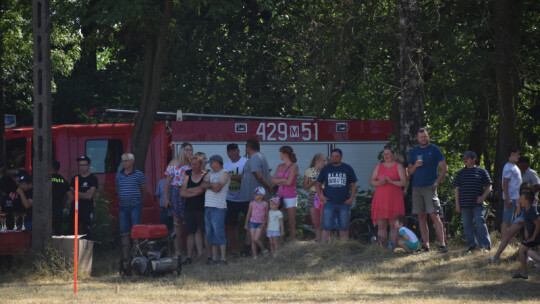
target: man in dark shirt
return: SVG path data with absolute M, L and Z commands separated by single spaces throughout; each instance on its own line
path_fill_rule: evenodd
M 79 174 L 73 177 L 71 181 L 71 189 L 73 194 L 75 191 L 75 177 L 79 177 L 79 218 L 78 233 L 90 235 L 93 217 L 94 207 L 94 194 L 98 186 L 98 178 L 90 172 L 90 167 L 91 161 L 89 157 L 85 155 L 78 158 L 77 159 L 79 167 Z M 74 205 L 72 203 L 70 213 L 70 234 L 74 234 L 74 216 L 75 212 Z
M 16 191 L 13 202 L 13 210 L 15 214 L 19 216 L 16 224 L 19 224 L 19 227 L 22 227 L 23 222 L 25 230 L 32 230 L 32 217 L 33 195 L 33 187 L 32 176 L 25 174 L 18 178 L 18 187 Z
M 58 173 L 60 168 L 60 164 L 57 160 L 53 160 L 52 167 L 52 221 L 53 235 L 60 235 L 64 234 L 62 229 L 63 219 L 63 210 L 65 206 L 71 204 L 73 197 L 70 187 L 68 183 L 63 176 Z

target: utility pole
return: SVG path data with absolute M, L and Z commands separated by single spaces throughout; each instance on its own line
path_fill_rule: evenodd
M 52 200 L 51 177 L 52 155 L 52 127 L 51 104 L 51 88 L 50 25 L 50 0 L 33 0 L 33 40 L 34 46 L 33 51 L 34 93 L 34 123 L 33 146 L 33 162 L 32 167 L 34 188 L 32 220 L 33 224 L 32 235 L 32 248 L 34 252 L 44 251 L 44 245 L 51 239 L 52 231 Z

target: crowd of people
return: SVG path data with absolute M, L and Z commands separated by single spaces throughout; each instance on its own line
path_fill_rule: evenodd
M 277 254 L 287 227 L 290 242 L 296 239 L 296 215 L 298 204 L 297 180 L 300 174 L 296 156 L 291 146 L 282 146 L 279 150 L 282 163 L 271 173 L 266 156 L 260 152 L 260 143 L 255 139 L 248 139 L 245 146 L 246 157 L 241 156 L 238 144 L 232 143 L 226 146 L 227 162 L 219 155 L 213 155 L 208 159 L 203 152 L 194 153 L 191 143 L 183 143 L 177 156 L 168 164 L 163 178 L 158 184 L 155 194 L 159 199 L 161 208 L 160 221 L 176 236 L 186 235 L 186 256 L 182 263 L 186 266 L 206 253 L 206 263 L 227 265 L 227 245 L 234 257 L 241 257 Z M 439 213 L 441 207 L 437 191 L 448 170 L 444 155 L 439 147 L 431 143 L 428 131 L 422 128 L 418 133 L 418 145 L 412 149 L 406 163 L 388 146 L 382 152 L 383 161 L 374 167 L 368 183 L 375 189 L 371 209 L 371 219 L 378 228 L 377 239 L 381 245 L 394 249 L 401 248 L 408 253 L 430 251 L 428 216 L 431 220 L 439 243 L 437 253 L 447 252 L 444 228 Z M 336 147 L 329 156 L 316 152 L 304 173 L 302 187 L 307 193 L 307 204 L 317 242 L 328 243 L 333 231 L 337 231 L 340 240 L 347 240 L 351 208 L 355 199 L 357 177 L 353 168 L 342 161 L 344 152 Z M 530 168 L 530 158 L 521 155 L 518 147 L 510 147 L 502 175 L 504 210 L 501 228 L 501 243 L 489 262 L 497 261 L 506 247 L 518 232 L 524 230 L 524 238 L 519 250 L 521 268 L 514 278 L 527 278 L 527 259 L 540 262 L 540 255 L 537 250 L 540 240 L 540 218 L 536 209 L 540 184 L 537 173 Z M 465 166 L 456 175 L 453 181 L 456 211 L 462 215 L 463 230 L 468 244 L 467 252 L 481 250 L 486 253 L 491 250 L 491 242 L 484 215 L 486 202 L 492 191 L 492 181 L 487 171 L 477 165 L 478 159 L 474 152 L 468 151 L 460 155 Z M 134 167 L 134 154 L 126 153 L 121 156 L 122 166 L 116 175 L 115 181 L 119 200 L 119 225 L 123 260 L 129 259 L 131 226 L 141 223 L 142 203 L 147 195 L 145 175 Z M 19 173 L 15 179 L 5 174 L 5 167 L 0 159 L 0 189 L 3 195 L 1 210 L 7 217 L 7 230 L 24 225 L 27 230 L 32 230 L 32 177 L 25 172 Z M 90 171 L 91 158 L 83 155 L 77 159 L 79 167 L 79 234 L 90 234 L 94 209 L 94 196 L 98 187 L 98 180 Z M 73 218 L 74 176 L 69 184 L 58 172 L 61 164 L 53 160 L 53 234 L 63 234 L 62 220 L 64 208 L 71 208 L 69 218 Z M 406 227 L 404 196 L 411 190 L 412 212 L 418 216 L 420 236 Z M 174 242 L 174 254 L 179 257 L 183 251 L 183 238 L 177 237 Z M 74 225 L 72 219 L 68 226 L 68 233 L 73 233 Z M 265 236 L 269 239 L 270 248 L 265 248 Z M 239 242 L 245 229 L 244 244 Z

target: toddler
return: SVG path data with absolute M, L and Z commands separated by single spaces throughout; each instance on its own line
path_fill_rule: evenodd
M 394 221 L 394 227 L 397 229 L 399 234 L 398 239 L 398 245 L 402 248 L 408 253 L 412 253 L 419 248 L 419 242 L 417 237 L 414 232 L 404 226 L 407 224 L 407 220 L 405 216 L 397 216 Z
M 267 221 L 268 221 L 267 237 L 268 237 L 270 241 L 271 251 L 272 255 L 274 255 L 279 251 L 280 243 L 281 236 L 284 235 L 284 229 L 283 216 L 282 211 L 278 210 L 280 203 L 279 197 L 275 197 L 270 200 L 270 210 L 268 213 Z
M 268 250 L 264 249 L 264 245 L 260 239 L 261 238 L 261 234 L 267 224 L 268 204 L 264 199 L 265 191 L 264 187 L 257 187 L 254 191 L 254 201 L 250 202 L 245 222 L 245 229 L 250 231 L 252 242 L 252 251 L 254 259 L 258 259 L 257 252 L 257 247 L 259 247 L 264 255 L 268 254 Z

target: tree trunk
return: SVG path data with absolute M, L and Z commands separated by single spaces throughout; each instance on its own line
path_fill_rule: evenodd
M 51 87 L 50 24 L 50 0 L 33 0 L 33 37 L 34 49 L 33 54 L 34 60 L 34 124 L 33 147 L 33 162 L 32 166 L 34 188 L 32 221 L 33 225 L 32 232 L 32 251 L 37 252 L 43 251 L 45 243 L 51 240 L 52 230 L 52 195 L 51 186 L 52 142 Z
M 468 150 L 476 152 L 477 157 L 477 165 L 480 165 L 483 153 L 487 150 L 487 129 L 488 125 L 489 105 L 489 101 L 486 97 L 486 99 L 478 100 L 474 103 L 474 120 L 469 139 Z M 489 156 L 484 155 L 485 160 Z M 490 168 L 485 168 L 489 171 L 490 171 Z
M 135 156 L 135 167 L 141 171 L 145 170 L 146 157 L 151 136 L 153 129 L 154 121 L 159 102 L 161 90 L 163 68 L 167 51 L 167 37 L 168 29 L 172 14 L 172 0 L 160 0 L 162 15 L 159 24 L 155 31 L 150 31 L 146 34 L 145 41 L 145 60 L 142 95 L 140 100 L 139 113 L 136 118 L 132 136 L 132 152 Z
M 420 11 L 416 0 L 400 0 L 399 9 L 400 58 L 399 59 L 399 66 L 401 73 L 401 88 L 400 119 L 399 136 L 397 137 L 399 153 L 407 159 L 412 148 L 416 141 L 416 136 L 419 129 L 424 123 L 424 111 L 425 97 L 423 87 L 423 81 L 424 71 L 422 62 L 424 55 L 421 33 L 419 29 L 420 21 Z
M 6 163 L 6 159 L 5 136 L 5 118 L 4 120 L 5 112 L 4 87 L 4 81 L 3 83 L 4 75 L 3 64 L 2 60 L 4 52 L 3 35 L 0 38 L 0 157 L 4 164 Z M 2 20 L 4 16 L 4 4 L 5 0 L 0 0 L 0 20 Z
M 497 221 L 499 223 L 502 215 L 501 182 L 502 169 L 508 158 L 508 147 L 518 144 L 518 138 L 516 128 L 516 115 L 519 87 L 519 70 L 520 28 L 522 16 L 522 1 L 518 0 L 495 0 L 493 12 L 494 16 L 493 22 L 493 26 L 495 45 L 495 62 L 497 93 L 497 100 L 499 116 L 499 127 L 498 144 L 495 162 L 495 168 L 494 187 L 497 191 L 497 196 L 500 200 L 496 208 L 498 217 Z

